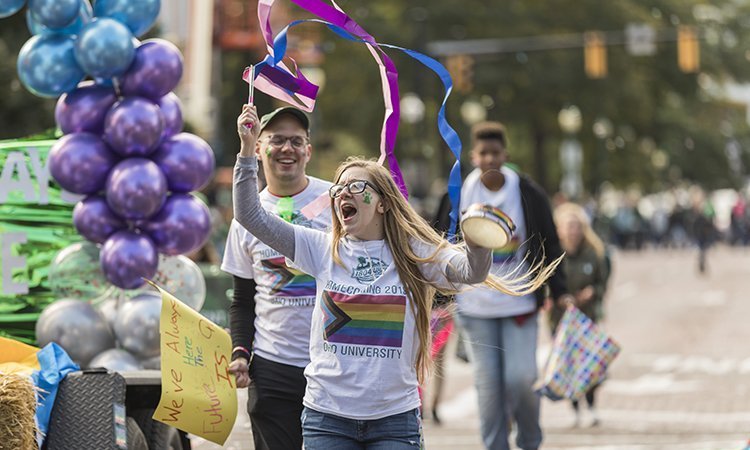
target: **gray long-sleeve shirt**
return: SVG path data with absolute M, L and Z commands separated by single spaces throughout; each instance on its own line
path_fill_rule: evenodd
M 261 241 L 281 254 L 293 261 L 295 256 L 295 226 L 268 212 L 262 207 L 257 188 L 258 161 L 255 156 L 238 156 L 234 171 L 233 194 L 233 203 L 235 220 Z M 485 280 L 488 274 L 492 263 L 491 250 L 478 247 L 467 246 L 467 253 L 457 251 L 446 266 L 446 279 L 452 284 L 478 284 Z

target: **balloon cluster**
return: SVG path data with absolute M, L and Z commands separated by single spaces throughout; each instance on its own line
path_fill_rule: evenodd
M 160 365 L 160 351 L 159 328 L 161 309 L 161 296 L 152 288 L 124 291 L 116 288 L 106 281 L 99 264 L 99 249 L 92 242 L 80 242 L 68 246 L 59 253 L 49 266 L 48 286 L 59 299 L 44 309 L 36 324 L 37 343 L 42 346 L 50 342 L 56 342 L 63 347 L 73 360 L 83 367 L 105 367 L 111 370 L 122 371 L 144 369 L 158 369 Z M 196 311 L 200 311 L 206 297 L 206 283 L 199 266 L 184 255 L 172 256 L 160 255 L 157 273 L 152 280 L 182 300 Z
M 180 100 L 172 91 L 182 77 L 183 65 L 181 52 L 167 40 L 151 39 L 141 42 L 136 39 L 153 25 L 160 10 L 160 0 L 97 0 L 92 8 L 88 0 L 28 0 L 27 23 L 33 35 L 22 48 L 18 58 L 18 74 L 23 85 L 34 94 L 58 99 L 54 117 L 64 136 L 51 148 L 48 165 L 55 181 L 68 192 L 87 196 L 74 207 L 74 223 L 79 233 L 88 240 L 101 245 L 100 264 L 106 279 L 119 288 L 134 289 L 143 285 L 143 278 L 153 278 L 157 271 L 160 254 L 172 256 L 191 252 L 201 247 L 209 237 L 211 225 L 209 211 L 205 204 L 189 193 L 205 186 L 212 175 L 215 163 L 213 151 L 207 143 L 195 135 L 181 132 L 183 125 Z M 0 0 L 0 18 L 17 12 L 26 2 L 17 0 Z
M 147 285 L 140 289 L 124 290 L 111 285 L 106 279 L 100 265 L 100 249 L 93 243 L 84 241 L 71 244 L 59 252 L 48 267 L 47 285 L 56 298 L 70 298 L 98 305 L 105 303 L 110 298 L 121 303 L 145 292 L 154 292 L 153 288 Z M 206 298 L 206 282 L 200 267 L 189 258 L 183 255 L 171 256 L 160 255 L 157 273 L 153 276 L 152 281 L 175 296 L 188 306 L 197 311 L 201 310 Z
M 72 299 L 61 299 L 47 306 L 36 322 L 37 343 L 41 346 L 53 341 L 62 346 L 75 362 L 84 367 L 105 367 L 112 370 L 122 371 L 143 369 L 146 363 L 152 364 L 151 360 L 160 356 L 160 347 L 159 326 L 161 306 L 161 296 L 156 293 L 142 293 L 118 307 L 115 300 L 108 300 L 100 305 L 99 309 L 90 303 Z M 116 349 L 116 342 L 121 347 Z

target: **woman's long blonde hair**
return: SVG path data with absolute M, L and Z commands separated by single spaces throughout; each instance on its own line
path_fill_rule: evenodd
M 587 245 L 592 248 L 599 259 L 604 259 L 606 249 L 603 242 L 593 230 L 591 226 L 589 217 L 583 207 L 578 204 L 570 202 L 560 204 L 556 207 L 553 213 L 554 220 L 558 227 L 561 225 L 566 217 L 572 217 L 580 224 L 582 233 L 582 245 Z
M 350 157 L 339 166 L 334 177 L 334 183 L 338 183 L 345 170 L 352 168 L 362 168 L 370 175 L 371 181 L 380 191 L 385 210 L 384 221 L 385 241 L 391 251 L 400 279 L 411 302 L 420 343 L 417 356 L 416 367 L 418 378 L 421 384 L 425 380 L 431 367 L 430 352 L 432 341 L 430 322 L 433 298 L 437 289 L 432 283 L 424 278 L 419 265 L 438 262 L 438 253 L 448 247 L 464 247 L 464 244 L 451 244 L 437 232 L 409 205 L 386 169 L 375 161 L 354 157 Z M 509 275 L 504 277 L 490 275 L 484 284 L 510 295 L 524 295 L 538 290 L 554 271 L 562 258 L 558 258 L 547 266 L 543 266 L 543 260 L 537 262 L 525 273 L 519 273 L 521 265 Z M 337 264 L 342 265 L 338 246 L 345 233 L 338 217 L 334 214 L 332 230 L 332 257 Z M 420 241 L 435 248 L 435 252 L 425 257 L 419 257 L 409 243 L 413 240 Z M 333 210 L 333 198 L 331 204 Z

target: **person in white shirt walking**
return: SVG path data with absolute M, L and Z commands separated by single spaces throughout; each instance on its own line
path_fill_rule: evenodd
M 291 224 L 265 210 L 257 193 L 258 162 L 254 150 L 257 138 L 258 120 L 254 105 L 246 105 L 236 122 L 242 145 L 235 168 L 234 197 L 235 220 L 259 239 L 316 279 L 317 300 L 313 315 L 310 343 L 310 362 L 305 371 L 307 382 L 302 419 L 304 445 L 307 450 L 336 448 L 353 449 L 376 445 L 383 449 L 419 448 L 421 444 L 418 385 L 428 372 L 430 343 L 430 312 L 435 289 L 453 293 L 463 286 L 484 283 L 506 293 L 522 295 L 540 286 L 554 270 L 559 260 L 534 272 L 519 272 L 507 277 L 488 277 L 492 252 L 468 242 L 459 246 L 449 244 L 422 219 L 406 201 L 385 168 L 373 161 L 358 159 L 348 160 L 339 167 L 329 192 L 333 215 L 331 232 L 323 232 Z
M 537 450 L 542 442 L 542 432 L 539 423 L 539 396 L 532 390 L 536 377 L 537 312 L 543 304 L 546 289 L 534 289 L 517 296 L 482 287 L 471 291 L 459 293 L 456 297 L 458 310 L 457 319 L 468 344 L 469 358 L 473 366 L 480 413 L 480 428 L 485 447 L 489 450 L 508 450 L 509 422 L 515 421 L 518 430 L 516 443 L 522 450 Z M 562 253 L 548 200 L 541 188 L 529 179 L 506 166 L 508 158 L 506 130 L 500 122 L 483 122 L 472 127 L 472 159 L 475 169 L 466 178 L 462 187 L 460 204 L 462 210 L 475 203 L 488 204 L 502 210 L 516 224 L 516 231 L 507 245 L 492 251 L 492 267 L 490 273 L 501 276 L 508 276 L 518 270 L 535 272 L 534 263 L 559 260 Z M 564 275 L 559 268 L 547 281 L 554 299 L 567 298 Z

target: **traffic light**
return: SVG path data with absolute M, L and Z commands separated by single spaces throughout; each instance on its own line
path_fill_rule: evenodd
M 588 77 L 594 79 L 598 79 L 606 77 L 607 73 L 607 60 L 606 39 L 604 33 L 599 31 L 589 31 L 584 34 L 584 46 L 585 72 Z
M 678 64 L 680 70 L 686 73 L 694 73 L 698 71 L 700 66 L 700 49 L 696 29 L 691 26 L 679 26 L 677 32 L 677 42 Z
M 465 94 L 471 92 L 473 89 L 473 73 L 474 59 L 472 56 L 463 54 L 449 55 L 446 61 L 446 65 L 453 81 L 454 88 L 459 92 Z

